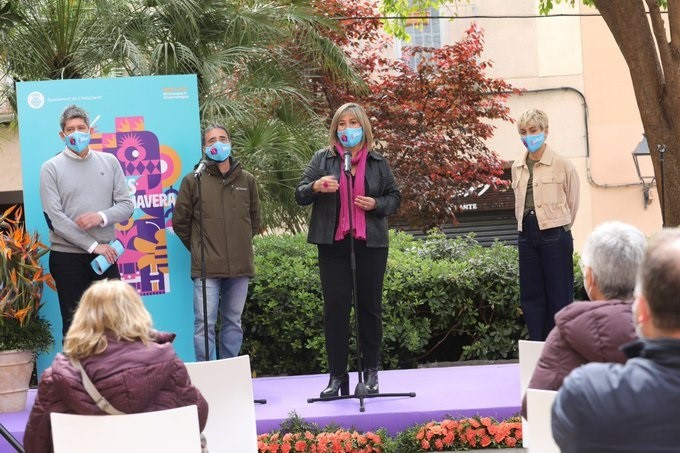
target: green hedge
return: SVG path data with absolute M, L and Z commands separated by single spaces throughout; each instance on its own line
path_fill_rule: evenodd
M 517 358 L 517 340 L 527 337 L 519 305 L 518 260 L 516 247 L 497 243 L 490 247 L 482 247 L 471 237 L 448 240 L 442 233 L 432 233 L 425 239 L 415 239 L 408 234 L 391 232 L 389 257 L 383 292 L 383 316 L 384 334 L 381 365 L 386 369 L 414 367 L 422 363 L 476 359 L 487 360 Z M 255 239 L 257 276 L 252 280 L 243 317 L 244 335 L 243 353 L 250 354 L 252 369 L 260 375 L 289 375 L 326 372 L 326 363 L 322 319 L 322 301 L 315 246 L 306 243 L 305 234 L 263 236 Z M 577 299 L 584 298 L 580 268 L 575 256 L 575 290 Z

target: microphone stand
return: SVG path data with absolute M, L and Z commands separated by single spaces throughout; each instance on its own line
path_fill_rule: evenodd
M 19 442 L 6 428 L 1 422 L 0 424 L 0 434 L 9 444 L 16 452 L 23 453 L 25 451 L 23 447 Z
M 204 236 L 203 214 L 202 203 L 202 170 L 194 174 L 195 179 L 196 177 L 198 191 L 199 217 L 200 258 L 201 266 L 200 276 L 202 288 L 203 319 L 204 335 L 204 349 L 205 353 L 204 357 L 204 361 L 209 361 L 211 360 L 209 348 L 209 339 L 207 311 L 206 270 L 205 253 Z
M 351 164 L 345 165 L 344 172 L 346 176 L 349 208 L 349 222 L 350 230 L 349 234 L 350 250 L 350 265 L 352 277 L 352 300 L 355 322 L 357 365 L 358 382 L 353 395 L 344 395 L 321 398 L 311 398 L 307 399 L 308 404 L 319 401 L 330 401 L 355 398 L 359 400 L 360 407 L 359 408 L 360 412 L 365 412 L 364 399 L 368 398 L 387 397 L 416 397 L 416 392 L 396 393 L 368 394 L 363 378 L 363 366 L 361 358 L 361 351 L 359 331 L 359 322 L 357 294 L 356 260 L 353 231 L 354 232 L 352 179 Z M 348 160 L 349 151 L 345 151 L 345 161 Z

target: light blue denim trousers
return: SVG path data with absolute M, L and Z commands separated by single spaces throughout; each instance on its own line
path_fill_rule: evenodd
M 209 353 L 211 358 L 215 358 L 215 329 L 218 313 L 220 318 L 219 343 L 219 359 L 233 357 L 239 354 L 243 338 L 243 333 L 241 325 L 241 317 L 247 295 L 249 277 L 238 277 L 236 278 L 206 278 L 206 290 L 208 329 Z M 206 361 L 205 351 L 202 284 L 201 278 L 194 278 L 194 344 L 196 361 Z

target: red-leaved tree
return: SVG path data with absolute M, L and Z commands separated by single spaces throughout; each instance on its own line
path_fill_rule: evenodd
M 401 185 L 403 200 L 400 215 L 413 225 L 428 227 L 453 222 L 464 197 L 485 184 L 494 189 L 506 189 L 508 181 L 502 179 L 503 165 L 497 154 L 488 148 L 485 141 L 494 135 L 490 120 L 511 120 L 505 101 L 511 86 L 504 81 L 486 76 L 485 71 L 491 63 L 480 58 L 483 48 L 483 32 L 473 25 L 459 42 L 439 48 L 411 47 L 404 51 L 425 56 L 415 70 L 402 61 L 394 61 L 389 71 L 372 84 L 370 95 L 361 100 L 370 112 L 377 137 Z
M 351 100 L 363 104 L 369 114 L 379 149 L 388 159 L 402 190 L 402 206 L 398 217 L 422 229 L 453 222 L 465 196 L 481 186 L 488 185 L 493 189 L 505 189 L 509 182 L 502 179 L 503 165 L 497 154 L 486 146 L 485 140 L 493 136 L 492 120 L 511 120 L 505 101 L 512 87 L 504 81 L 486 76 L 486 70 L 492 62 L 482 59 L 483 32 L 473 25 L 459 42 L 439 48 L 405 47 L 404 55 L 421 55 L 420 62 L 414 70 L 403 60 L 386 58 L 387 37 L 381 32 L 378 21 L 344 20 L 341 31 L 332 38 L 345 49 L 353 65 L 362 76 L 369 90 L 359 94 L 320 76 L 316 90 L 322 93 L 330 116 L 340 104 Z M 353 2 L 331 1 L 317 4 L 330 17 L 359 17 L 377 9 L 371 1 Z

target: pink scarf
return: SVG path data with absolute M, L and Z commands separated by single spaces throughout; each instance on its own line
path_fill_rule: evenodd
M 354 230 L 353 234 L 354 238 L 364 240 L 366 239 L 366 226 L 365 211 L 354 205 L 353 200 L 348 200 L 347 188 L 346 185 L 351 182 L 341 168 L 339 185 L 340 203 L 340 213 L 334 240 L 338 241 L 343 239 L 350 232 L 349 215 L 349 209 L 353 207 L 353 222 Z M 366 163 L 368 152 L 365 145 L 351 161 L 353 165 L 357 165 L 356 172 L 354 178 L 355 182 L 352 187 L 352 196 L 365 196 L 365 175 Z M 335 148 L 342 161 L 344 150 L 339 144 L 335 144 Z

